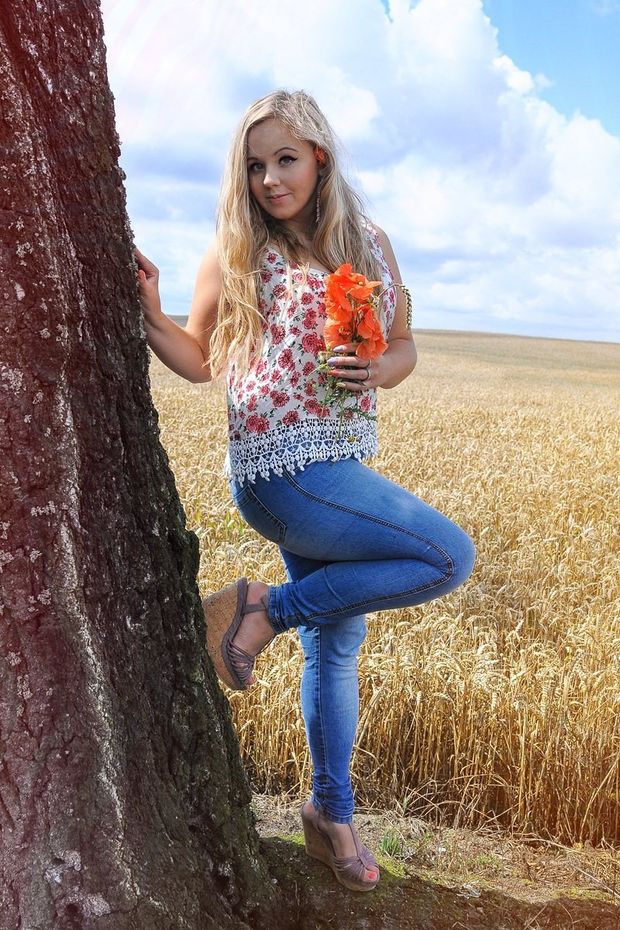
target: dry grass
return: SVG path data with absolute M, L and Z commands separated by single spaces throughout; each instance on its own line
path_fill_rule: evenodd
M 417 335 L 420 360 L 415 373 L 395 390 L 380 392 L 380 453 L 371 465 L 450 516 L 474 537 L 479 555 L 471 580 L 453 594 L 419 607 L 373 614 L 360 658 L 361 712 L 353 769 L 357 803 L 433 817 L 437 823 L 474 827 L 495 822 L 518 833 L 534 833 L 565 842 L 617 843 L 620 838 L 620 534 L 619 530 L 620 420 L 620 345 L 426 331 Z M 152 375 L 162 434 L 188 518 L 201 543 L 200 590 L 215 590 L 241 574 L 275 584 L 286 580 L 278 549 L 245 525 L 232 504 L 221 470 L 226 448 L 226 410 L 222 385 L 189 385 L 153 360 Z M 229 695 L 244 757 L 260 790 L 306 792 L 309 786 L 310 766 L 299 705 L 301 653 L 294 630 L 278 638 L 258 663 L 259 684 L 247 694 Z
M 372 849 L 382 869 L 393 874 L 416 876 L 430 882 L 443 884 L 462 896 L 475 897 L 486 890 L 498 891 L 513 898 L 544 904 L 554 897 L 590 899 L 600 897 L 617 904 L 620 900 L 620 851 L 592 847 L 588 844 L 567 847 L 548 840 L 511 837 L 492 828 L 472 830 L 429 825 L 426 819 L 397 815 L 393 810 L 369 812 L 358 809 L 355 818 L 363 842 Z M 255 793 L 252 799 L 259 834 L 264 837 L 286 837 L 304 841 L 300 830 L 299 803 L 284 796 Z M 593 927 L 599 924 L 591 921 L 586 926 Z

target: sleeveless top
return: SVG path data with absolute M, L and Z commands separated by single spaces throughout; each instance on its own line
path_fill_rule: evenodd
M 329 273 L 310 268 L 305 279 L 299 264 L 287 262 L 275 248 L 267 247 L 260 270 L 259 307 L 263 315 L 264 342 L 260 356 L 244 376 L 236 377 L 234 362 L 229 365 L 226 378 L 229 443 L 223 474 L 230 480 L 255 482 L 257 473 L 268 480 L 271 472 L 281 476 L 284 468 L 293 473 L 314 460 L 337 460 L 351 456 L 360 460 L 378 452 L 376 422 L 356 413 L 339 423 L 339 407 L 325 403 L 327 375 L 317 372 L 318 353 L 326 348 L 322 334 L 326 318 L 325 299 L 325 279 Z M 395 315 L 396 295 L 392 277 L 374 228 L 366 226 L 370 245 L 382 268 L 383 288 L 388 288 L 382 299 L 381 327 L 387 339 Z M 356 401 L 365 413 L 376 415 L 376 388 L 352 394 L 347 406 Z

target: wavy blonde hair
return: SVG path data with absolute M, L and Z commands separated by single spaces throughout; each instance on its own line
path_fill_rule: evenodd
M 234 360 L 237 373 L 246 372 L 260 353 L 263 343 L 263 318 L 258 306 L 261 257 L 269 242 L 273 242 L 286 260 L 300 263 L 307 274 L 307 265 L 300 261 L 304 246 L 291 229 L 265 212 L 251 195 L 248 178 L 248 134 L 253 127 L 270 118 L 278 119 L 295 138 L 323 148 L 326 158 L 317 187 L 317 195 L 320 199 L 320 219 L 315 228 L 312 243 L 313 254 L 327 269 L 334 270 L 344 262 L 350 262 L 356 270 L 373 279 L 381 279 L 381 267 L 371 248 L 364 227 L 367 222 L 361 199 L 344 178 L 337 161 L 337 142 L 331 127 L 312 96 L 303 91 L 289 92 L 278 90 L 252 103 L 244 115 L 233 137 L 223 176 L 216 221 L 216 242 L 222 278 L 216 325 L 210 339 L 209 362 L 213 378 L 222 373 L 230 360 Z

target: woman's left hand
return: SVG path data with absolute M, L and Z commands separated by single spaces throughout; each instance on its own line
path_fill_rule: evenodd
M 334 348 L 331 356 L 326 360 L 330 370 L 330 375 L 336 380 L 337 386 L 342 387 L 357 393 L 380 386 L 382 381 L 381 374 L 381 356 L 371 360 L 366 360 L 355 355 L 356 343 L 346 343 Z

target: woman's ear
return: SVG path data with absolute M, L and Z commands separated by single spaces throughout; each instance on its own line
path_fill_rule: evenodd
M 314 148 L 314 153 L 315 157 L 321 168 L 325 167 L 327 161 L 327 157 L 324 149 L 317 145 Z

